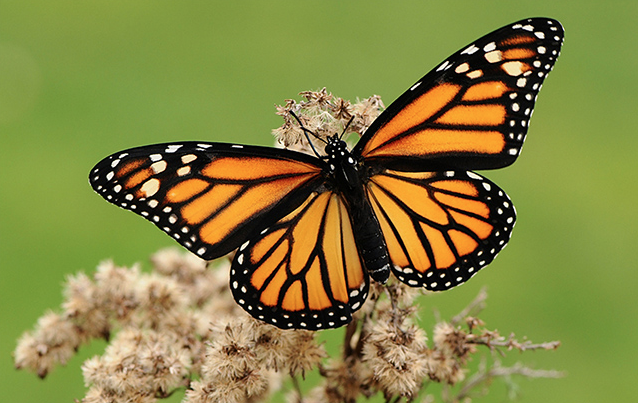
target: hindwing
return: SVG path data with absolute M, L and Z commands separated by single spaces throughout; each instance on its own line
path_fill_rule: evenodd
M 398 172 L 388 170 L 371 178 L 367 186 L 367 193 L 381 226 L 393 266 L 393 272 L 397 278 L 408 285 L 438 291 L 448 289 L 463 283 L 492 261 L 508 241 L 516 218 L 514 207 L 505 192 L 489 180 L 473 172 L 455 171 L 429 173 Z
M 281 328 L 300 328 L 312 330 L 339 327 L 351 321 L 352 313 L 361 307 L 368 295 L 369 277 L 364 270 L 355 242 L 348 211 L 340 195 L 329 191 L 321 193 L 313 193 L 294 211 L 254 236 L 239 248 L 231 267 L 231 287 L 235 300 L 251 315 Z

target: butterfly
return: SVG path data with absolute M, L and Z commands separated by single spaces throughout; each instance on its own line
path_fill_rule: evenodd
M 231 267 L 230 288 L 237 303 L 252 316 L 278 327 L 316 330 L 340 327 L 350 322 L 369 294 L 370 278 L 384 284 L 391 274 L 407 285 L 437 291 L 449 289 L 463 283 L 491 262 L 509 241 L 516 214 L 510 198 L 495 183 L 471 170 L 497 169 L 512 164 L 520 154 L 539 89 L 560 53 L 564 32 L 560 23 L 554 19 L 532 18 L 510 24 L 479 39 L 449 57 L 412 86 L 376 118 L 351 151 L 337 133 L 326 140 L 325 155 L 315 156 L 285 149 L 211 142 L 180 142 L 143 146 L 118 152 L 102 160 L 90 171 L 90 186 L 107 201 L 143 216 L 199 257 L 209 261 L 236 250 Z

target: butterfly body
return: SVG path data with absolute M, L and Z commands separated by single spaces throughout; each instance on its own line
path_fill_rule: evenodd
M 335 136 L 329 138 L 325 150 L 328 162 L 330 174 L 334 181 L 337 193 L 343 196 L 345 205 L 350 214 L 350 221 L 353 228 L 353 232 L 356 245 L 367 272 L 376 282 L 385 283 L 390 275 L 391 269 L 389 256 L 379 223 L 365 194 L 364 189 L 367 179 L 364 161 L 356 159 L 348 149 L 346 143 Z
M 501 168 L 514 162 L 520 153 L 540 86 L 558 58 L 564 34 L 559 21 L 536 17 L 513 23 L 474 41 L 445 60 L 400 96 L 372 123 L 351 152 L 337 135 L 328 138 L 324 157 L 265 147 L 203 142 L 180 142 L 138 147 L 113 154 L 99 162 L 89 174 L 93 189 L 108 201 L 145 217 L 194 254 L 210 261 L 236 249 L 231 268 L 230 288 L 236 301 L 251 315 L 281 328 L 321 329 L 339 327 L 349 322 L 368 296 L 370 277 L 383 284 L 391 274 L 409 286 L 442 292 L 463 283 L 492 261 L 508 242 L 517 215 L 507 194 L 494 183 L 471 170 Z

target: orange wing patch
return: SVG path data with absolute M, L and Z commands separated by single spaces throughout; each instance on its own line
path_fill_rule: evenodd
M 237 185 L 240 189 L 231 188 L 223 192 L 222 197 L 214 194 L 209 197 L 211 204 L 201 206 L 206 210 L 205 221 L 195 220 L 194 225 L 201 225 L 199 232 L 201 240 L 206 243 L 213 246 L 223 241 L 228 235 L 235 231 L 242 225 L 267 211 L 271 210 L 278 202 L 295 189 L 300 187 L 311 178 L 314 174 L 307 174 L 288 178 L 276 179 L 257 185 L 253 184 L 247 185 Z M 184 214 L 186 224 L 191 224 L 188 220 L 186 214 Z M 225 194 L 233 195 L 228 198 L 224 198 Z M 214 186 L 209 193 L 216 191 Z M 191 205 L 185 205 L 185 209 Z
M 411 286 L 421 286 L 433 290 L 448 289 L 465 281 L 490 262 L 508 241 L 515 218 L 515 213 L 511 202 L 505 193 L 493 183 L 479 175 L 471 172 L 440 172 L 423 175 L 387 170 L 380 174 L 373 176 L 367 186 L 367 192 L 375 213 L 380 223 L 394 269 L 394 274 L 402 281 Z
M 504 105 L 480 105 L 463 106 L 457 106 L 449 110 L 434 122 L 446 125 L 469 126 L 497 126 L 503 123 L 506 115 L 506 111 Z
M 188 179 L 174 185 L 171 189 L 167 191 L 166 197 L 166 201 L 170 203 L 180 203 L 192 198 L 201 193 L 206 189 L 210 187 L 210 183 L 202 179 Z
M 517 35 L 509 37 L 500 41 L 499 40 L 499 45 L 503 47 L 520 45 L 536 43 L 536 39 L 533 35 L 527 34 L 524 35 Z
M 215 178 L 219 180 L 244 181 L 257 179 L 261 180 L 289 175 L 297 175 L 301 172 L 314 172 L 318 169 L 315 165 L 307 164 L 300 162 L 293 164 L 282 164 L 280 160 L 276 159 L 263 157 L 242 156 L 240 157 L 227 157 L 214 159 L 202 169 L 202 174 L 207 177 Z M 252 167 L 252 169 L 247 168 Z
M 147 168 L 138 171 L 128 177 L 129 178 L 125 181 L 124 188 L 128 190 L 136 187 L 148 179 L 153 175 L 153 171 L 149 168 Z
M 120 165 L 116 164 L 115 169 L 116 167 L 115 174 L 119 179 L 124 176 L 141 167 L 145 162 L 146 158 L 138 158 L 136 159 L 132 159 L 125 162 L 120 162 Z
M 377 132 L 371 141 L 368 142 L 362 154 L 366 155 L 390 142 L 402 133 L 419 125 L 424 123 L 436 113 L 446 107 L 459 92 L 462 86 L 450 84 L 443 84 L 437 86 L 415 99 L 398 113 Z
M 487 82 L 479 83 L 469 88 L 465 93 L 462 98 L 463 101 L 479 101 L 491 99 L 496 99 L 502 97 L 506 92 L 510 90 L 508 86 L 503 83 L 499 81 L 489 81 Z
M 350 321 L 352 313 L 360 308 L 367 296 L 369 279 L 359 258 L 348 213 L 343 201 L 335 192 L 314 193 L 295 210 L 264 231 L 256 238 L 241 246 L 234 259 L 231 275 L 231 288 L 237 302 L 255 317 L 283 328 L 304 328 L 313 329 L 338 327 Z
M 383 157 L 390 158 L 401 156 L 416 156 L 423 157 L 428 155 L 465 153 L 498 155 L 504 151 L 507 142 L 502 130 L 509 113 L 503 104 L 494 102 L 503 97 L 511 87 L 500 81 L 490 80 L 465 88 L 457 85 L 439 84 L 413 101 L 380 129 L 365 146 L 363 153 L 367 158 Z
M 390 157 L 394 155 L 403 153 L 408 149 L 425 154 L 443 154 L 467 152 L 490 154 L 499 154 L 504 148 L 506 143 L 502 134 L 497 131 L 456 131 L 440 129 L 423 130 L 404 137 L 399 141 L 391 142 L 376 150 L 373 154 L 378 157 L 385 156 Z

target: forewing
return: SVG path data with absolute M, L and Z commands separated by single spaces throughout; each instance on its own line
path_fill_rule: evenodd
M 116 153 L 104 159 L 93 168 L 90 175 L 90 183 L 96 192 L 112 203 L 140 215 L 153 223 L 189 250 L 208 260 L 221 256 L 235 249 L 249 237 L 293 210 L 317 187 L 323 183 L 322 170 L 318 159 L 296 152 L 271 148 L 218 143 L 184 142 L 139 147 Z
M 354 239 L 347 209 L 340 197 L 335 192 L 312 193 L 298 208 L 242 245 L 235 256 L 231 270 L 231 287 L 235 300 L 252 316 L 284 329 L 293 328 L 314 330 L 339 327 L 351 321 L 353 313 L 361 307 L 368 295 L 369 279 L 362 266 Z
M 368 197 L 379 220 L 388 249 L 395 276 L 408 285 L 439 291 L 449 289 L 466 281 L 492 261 L 509 240 L 515 220 L 515 210 L 508 196 L 491 181 L 473 172 L 455 171 L 428 173 L 387 171 L 374 176 L 367 186 Z
M 489 169 L 504 167 L 514 162 L 521 150 L 537 96 L 543 81 L 552 68 L 559 54 L 564 32 L 558 21 L 544 18 L 533 18 L 514 23 L 488 34 L 453 55 L 421 79 L 393 103 L 379 116 L 356 146 L 354 153 L 363 157 L 368 164 L 376 164 L 392 169 L 419 171 Z

